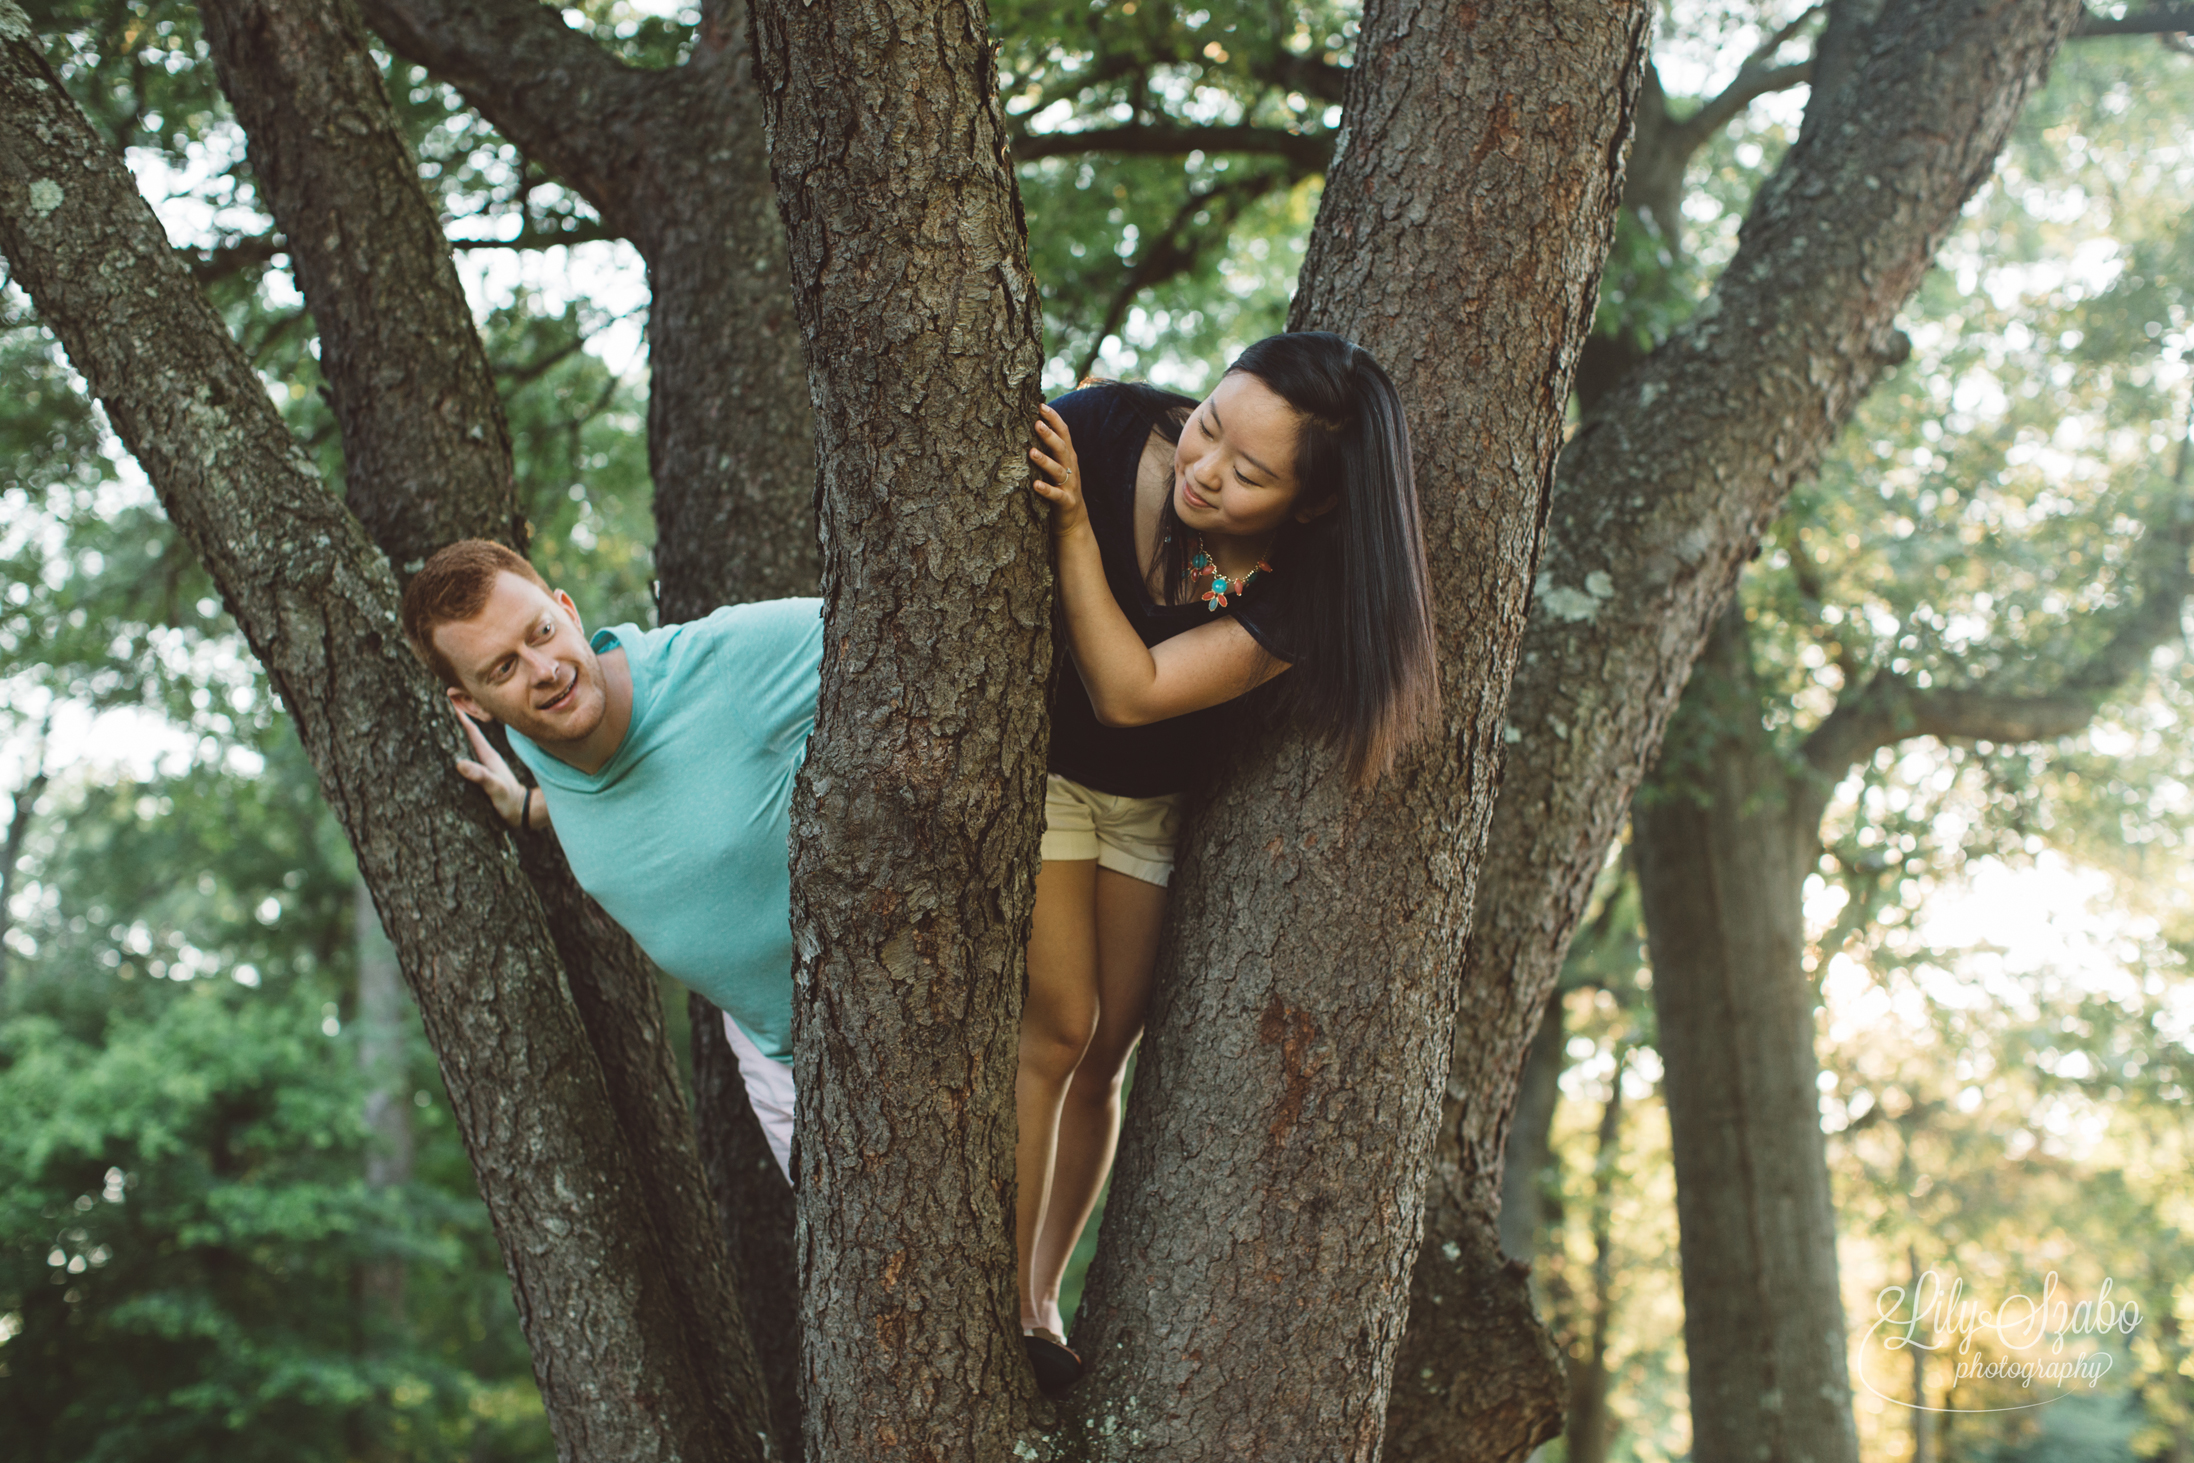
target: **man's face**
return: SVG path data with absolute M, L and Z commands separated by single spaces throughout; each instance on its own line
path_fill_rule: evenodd
M 482 610 L 469 620 L 444 623 L 432 631 L 434 643 L 459 676 L 460 684 L 447 692 L 458 709 L 479 720 L 499 720 L 542 746 L 580 742 L 594 732 L 607 710 L 606 686 L 598 660 L 588 642 L 573 601 L 559 590 L 553 594 L 514 574 L 500 573 Z

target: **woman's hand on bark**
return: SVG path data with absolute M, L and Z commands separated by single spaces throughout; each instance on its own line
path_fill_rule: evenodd
M 1034 426 L 1039 445 L 1028 453 L 1039 472 L 1032 480 L 1033 489 L 1052 505 L 1054 535 L 1061 537 L 1088 523 L 1078 463 L 1067 424 L 1051 406 L 1044 405 Z

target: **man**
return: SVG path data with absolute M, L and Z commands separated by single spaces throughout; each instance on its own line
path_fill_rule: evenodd
M 456 764 L 512 826 L 554 830 L 578 881 L 665 971 L 719 1006 L 752 1104 L 787 1179 L 793 1119 L 788 837 L 791 791 L 815 720 L 822 641 L 821 602 L 811 597 L 726 607 L 701 620 L 649 631 L 627 624 L 585 635 L 573 600 L 548 586 L 522 557 L 497 543 L 467 539 L 435 553 L 404 592 L 401 623 L 410 648 L 444 681 L 477 758 Z M 501 720 L 540 789 L 523 787 L 479 729 L 487 720 Z

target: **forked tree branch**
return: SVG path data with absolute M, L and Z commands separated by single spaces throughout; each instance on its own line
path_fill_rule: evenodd
M 676 72 L 647 72 L 621 64 L 593 40 L 569 28 L 555 8 L 532 0 L 359 0 L 366 21 L 399 53 L 452 85 L 500 131 L 583 195 L 616 234 L 632 238 L 638 226 L 636 189 L 645 177 L 634 132 L 647 122 L 650 92 L 675 83 Z
M 2139 553 L 2140 601 L 2103 646 L 2065 676 L 2055 691 L 2018 694 L 1993 687 L 1994 676 L 1965 686 L 1919 686 L 1911 677 L 1884 670 L 1838 707 L 1806 739 L 1801 752 L 1824 786 L 1834 784 L 1880 749 L 1919 735 L 1947 740 L 2019 743 L 2053 740 L 2078 733 L 2090 724 L 2104 700 L 2140 676 L 2155 649 L 2182 636 L 2182 609 L 2194 585 L 2188 558 L 2194 551 L 2194 500 L 2186 496 L 2187 453 L 2182 443 L 2175 487 L 2161 520 L 2151 524 Z

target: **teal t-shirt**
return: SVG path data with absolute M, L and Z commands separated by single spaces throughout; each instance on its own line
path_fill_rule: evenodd
M 789 921 L 789 810 L 794 780 L 815 720 L 823 630 L 820 599 L 802 598 L 725 607 L 700 620 L 645 632 L 630 624 L 598 631 L 591 642 L 598 653 L 622 647 L 634 690 L 631 723 L 611 760 L 591 776 L 561 761 L 513 731 L 509 740 L 540 782 L 554 829 L 578 881 L 664 971 L 726 1010 L 776 1061 L 791 1061 L 792 949 Z

